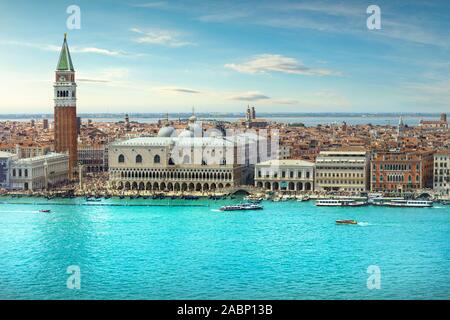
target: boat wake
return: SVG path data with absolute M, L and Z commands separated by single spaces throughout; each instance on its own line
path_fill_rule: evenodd
M 357 225 L 360 226 L 364 226 L 362 227 L 369 226 L 369 223 L 367 222 L 358 222 Z
M 221 210 L 217 209 L 211 209 L 212 212 L 221 212 Z

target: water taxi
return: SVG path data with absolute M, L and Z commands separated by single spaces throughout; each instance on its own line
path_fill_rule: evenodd
M 219 209 L 222 211 L 236 211 L 255 210 L 262 210 L 263 208 L 264 207 L 258 204 L 249 203 L 245 203 L 243 204 L 224 206 Z
M 336 220 L 336 224 L 342 224 L 349 225 L 347 224 L 353 225 L 357 224 L 357 221 L 355 220 Z
M 358 201 L 351 199 L 320 199 L 316 200 L 316 206 L 335 206 L 352 207 L 365 206 L 369 203 L 366 201 Z

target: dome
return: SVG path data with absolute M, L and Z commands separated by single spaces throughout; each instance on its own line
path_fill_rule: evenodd
M 202 127 L 197 123 L 191 123 L 188 125 L 188 129 L 194 133 L 196 135 L 200 135 L 201 137 L 202 133 Z
M 190 130 L 188 129 L 186 129 L 182 131 L 182 132 L 177 136 L 181 138 L 188 137 L 194 137 L 194 133 Z
M 197 119 L 195 115 L 193 115 L 189 118 L 189 122 L 193 122 L 197 121 Z
M 162 127 L 159 131 L 157 136 L 160 137 L 171 137 L 173 134 L 175 129 L 173 127 L 169 126 Z

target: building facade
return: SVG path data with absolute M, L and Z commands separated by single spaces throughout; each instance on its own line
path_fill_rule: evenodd
M 69 156 L 66 154 L 51 153 L 43 156 L 13 160 L 10 165 L 10 188 L 16 190 L 29 190 L 33 191 L 37 190 L 46 189 L 56 186 L 66 182 L 68 178 L 69 162 Z
M 227 157 L 227 148 L 233 148 L 233 144 L 225 140 L 216 138 L 206 138 L 184 137 L 179 138 L 163 137 L 148 137 L 144 138 L 136 138 L 108 145 L 110 186 L 114 189 L 125 190 L 179 191 L 195 191 L 204 192 L 234 187 L 242 184 L 245 180 L 247 166 L 243 164 L 237 164 L 234 157 Z M 208 160 L 193 161 L 194 158 L 202 157 L 208 153 L 215 161 L 208 162 Z
M 12 161 L 17 159 L 17 156 L 13 154 L 5 152 L 0 152 L 0 189 L 9 189 L 10 187 L 10 173 L 11 163 Z
M 106 172 L 108 169 L 108 160 L 107 145 L 103 144 L 80 144 L 78 147 L 78 158 L 79 164 L 81 164 L 86 172 Z
M 367 151 L 338 150 L 336 151 L 324 151 L 320 152 L 316 159 L 315 174 L 315 191 L 339 191 L 355 193 L 366 191 L 368 189 L 369 175 L 369 156 Z
M 77 140 L 78 136 L 77 129 L 76 92 L 75 71 L 72 62 L 66 38 L 65 36 L 58 63 L 56 72 L 55 73 L 54 94 L 55 107 L 54 108 L 54 131 L 55 151 L 59 153 L 67 152 L 69 155 L 69 169 L 70 177 L 75 177 L 75 172 L 77 169 Z
M 425 129 L 448 129 L 450 126 L 450 122 L 447 121 L 447 117 L 446 113 L 442 113 L 439 120 L 421 120 L 419 124 L 419 126 Z
M 39 156 L 44 155 L 51 152 L 53 148 L 52 144 L 34 143 L 36 142 L 24 142 L 13 144 L 14 143 L 0 144 L 0 151 L 8 152 L 15 154 L 20 158 L 27 158 Z
M 287 145 L 281 145 L 279 146 L 278 157 L 279 159 L 286 160 L 290 158 L 291 158 L 291 151 L 292 147 Z
M 371 191 L 376 192 L 398 193 L 413 192 L 420 189 L 428 188 L 432 188 L 433 162 L 433 153 L 421 151 L 409 151 L 394 150 L 386 152 L 374 152 L 371 157 Z
M 256 164 L 255 169 L 255 187 L 272 191 L 290 191 L 294 192 L 311 191 L 314 189 L 314 163 L 312 162 L 301 160 L 269 160 Z
M 112 143 L 108 145 L 108 159 L 110 187 L 117 190 L 178 191 L 191 191 L 204 192 L 227 189 L 247 184 L 254 174 L 249 160 L 250 152 L 247 139 L 236 139 L 224 137 L 218 132 L 205 137 L 201 127 L 196 121 L 196 117 L 192 116 L 187 127 L 177 135 L 174 128 L 170 126 L 168 120 L 165 126 L 160 129 L 157 137 L 141 137 Z
M 450 196 L 450 150 L 439 150 L 434 155 L 434 175 L 433 188 L 439 195 L 443 195 Z

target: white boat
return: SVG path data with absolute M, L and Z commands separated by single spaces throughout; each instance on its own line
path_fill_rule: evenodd
M 319 199 L 317 200 L 316 201 L 316 206 L 338 206 L 349 207 L 364 206 L 368 204 L 368 202 L 366 201 L 358 201 L 351 199 Z
M 236 211 L 255 210 L 262 210 L 263 208 L 264 207 L 258 204 L 247 203 L 243 203 L 243 204 L 234 205 L 224 206 L 219 209 L 222 211 Z
M 396 207 L 430 207 L 434 206 L 432 201 L 424 200 L 407 200 L 403 199 L 399 200 L 396 199 L 394 200 L 378 203 L 377 205 L 383 206 Z

